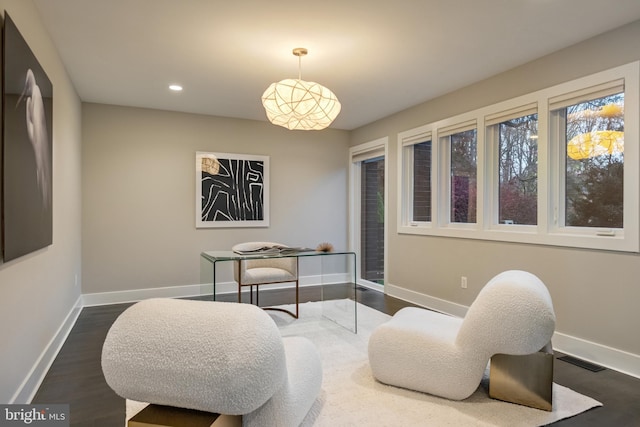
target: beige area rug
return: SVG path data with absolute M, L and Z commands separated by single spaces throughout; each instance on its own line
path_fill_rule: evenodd
M 541 426 L 576 415 L 602 403 L 557 384 L 553 384 L 553 411 L 549 412 L 491 399 L 488 395 L 488 383 L 486 379 L 471 397 L 463 401 L 453 401 L 426 394 L 385 385 L 376 381 L 372 376 L 368 362 L 367 350 L 368 338 L 375 327 L 387 320 L 389 316 L 358 303 L 358 334 L 354 334 L 322 316 L 322 303 L 313 302 L 300 305 L 300 316 L 297 320 L 278 312 L 268 312 L 278 325 L 283 336 L 306 336 L 317 346 L 323 365 L 323 384 L 321 393 L 302 425 L 307 426 L 468 426 Z M 143 408 L 145 404 L 127 400 L 127 419 Z M 338 309 L 347 302 L 335 301 Z

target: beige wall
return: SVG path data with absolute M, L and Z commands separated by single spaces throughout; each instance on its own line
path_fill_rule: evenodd
M 637 330 L 640 320 L 638 305 L 640 298 L 640 255 L 632 254 L 459 239 L 396 234 L 397 213 L 397 134 L 402 131 L 570 80 L 640 59 L 640 21 L 633 23 L 460 90 L 417 106 L 353 131 L 350 136 L 350 146 L 387 136 L 390 142 L 389 171 L 390 185 L 389 210 L 389 284 L 417 293 L 415 297 L 429 296 L 468 306 L 488 279 L 502 270 L 515 268 L 528 270 L 540 276 L 550 289 L 557 315 L 557 332 L 633 354 L 640 361 L 640 341 Z M 468 289 L 460 289 L 460 276 L 468 276 Z M 638 217 L 624 220 L 639 221 Z
M 207 250 L 227 250 L 235 243 L 251 240 L 272 240 L 295 246 L 314 246 L 328 240 L 338 248 L 346 246 L 348 132 L 333 130 L 310 132 L 291 131 L 263 122 L 83 103 L 83 172 L 82 199 L 83 207 L 82 234 L 83 294 L 197 284 L 200 280 L 200 252 Z M 270 228 L 195 229 L 195 151 L 269 155 L 270 159 Z
M 53 244 L 49 247 L 0 265 L 0 371 L 0 403 L 10 402 L 23 403 L 28 401 L 40 375 L 44 373 L 46 368 L 39 359 L 43 354 L 61 326 L 69 316 L 73 317 L 74 307 L 80 296 L 81 256 L 80 221 L 81 214 L 80 191 L 80 147 L 81 107 L 80 102 L 52 43 L 43 27 L 38 14 L 30 1 L 20 0 L 0 0 L 0 10 L 6 10 L 21 32 L 53 84 Z

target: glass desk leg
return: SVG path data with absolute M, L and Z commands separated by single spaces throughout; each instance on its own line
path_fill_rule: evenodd
M 200 261 L 200 283 L 201 291 L 204 295 L 208 293 L 207 287 L 212 286 L 212 291 L 213 293 L 212 298 L 214 302 L 216 299 L 216 261 L 211 261 L 201 256 Z
M 213 301 L 216 301 L 216 262 L 213 262 L 212 265 L 212 283 Z
M 357 309 L 356 286 L 356 258 L 355 254 L 335 254 L 340 256 L 335 256 L 325 255 L 321 256 L 321 288 L 322 316 L 357 334 Z M 327 273 L 335 272 L 338 271 L 346 271 L 348 276 L 352 277 L 353 282 L 349 283 L 350 278 L 346 283 L 336 283 L 328 278 L 333 276 Z

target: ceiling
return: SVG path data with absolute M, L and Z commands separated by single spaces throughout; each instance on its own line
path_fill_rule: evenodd
M 320 2 L 248 0 L 33 0 L 56 46 L 81 99 L 90 102 L 141 107 L 267 121 L 259 98 L 271 82 L 298 76 L 298 58 L 291 54 L 294 47 L 306 47 L 310 52 L 302 61 L 302 78 L 329 87 L 342 103 L 342 111 L 331 127 L 350 130 L 475 82 L 640 18 L 640 0 L 407 0 L 327 0 Z M 185 88 L 179 93 L 168 91 L 168 84 L 179 83 Z

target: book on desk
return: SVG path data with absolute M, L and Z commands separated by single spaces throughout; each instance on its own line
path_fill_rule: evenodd
M 253 249 L 247 250 L 234 250 L 234 252 L 240 255 L 266 255 L 273 254 L 290 255 L 303 252 L 315 252 L 316 250 L 311 248 L 301 247 L 292 247 L 276 245 L 274 246 L 265 246 Z

